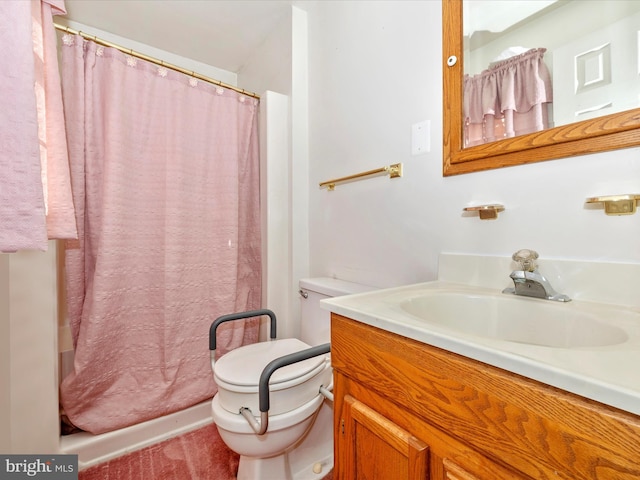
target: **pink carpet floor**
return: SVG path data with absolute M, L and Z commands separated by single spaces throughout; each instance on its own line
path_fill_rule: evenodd
M 196 430 L 128 454 L 89 468 L 79 472 L 79 480 L 235 480 L 238 466 L 238 455 L 228 449 L 220 437 L 214 423 Z M 321 480 L 333 480 L 331 472 Z

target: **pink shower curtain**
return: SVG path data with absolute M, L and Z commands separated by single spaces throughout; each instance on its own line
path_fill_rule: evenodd
M 548 109 L 553 100 L 551 76 L 543 59 L 546 49 L 540 48 L 531 50 L 496 64 L 475 76 L 464 76 L 464 110 L 465 130 L 464 143 L 466 147 L 487 143 L 502 139 L 539 131 L 550 127 Z
M 261 257 L 257 121 L 258 101 L 254 99 L 135 58 L 72 35 L 63 36 L 63 93 L 70 152 L 72 185 L 80 239 L 66 242 L 66 261 L 68 309 L 75 349 L 74 371 L 61 383 L 61 400 L 65 413 L 75 426 L 93 433 L 105 432 L 173 412 L 212 397 L 216 390 L 209 365 L 208 326 L 218 315 L 261 307 Z M 226 323 L 219 331 L 220 353 L 257 339 L 257 320 Z

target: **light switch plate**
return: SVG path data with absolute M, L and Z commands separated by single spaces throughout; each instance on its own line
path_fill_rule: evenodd
M 430 151 L 430 120 L 426 120 L 412 125 L 411 146 L 412 155 L 419 155 Z

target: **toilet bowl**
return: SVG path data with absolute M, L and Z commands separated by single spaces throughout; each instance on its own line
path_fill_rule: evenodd
M 330 341 L 329 327 L 330 323 L 329 312 L 321 310 L 319 302 L 323 298 L 367 291 L 374 288 L 333 279 L 321 278 L 300 280 L 301 297 L 309 302 L 302 309 L 302 339 L 288 338 L 247 345 L 228 352 L 212 364 L 218 391 L 212 401 L 212 415 L 221 437 L 228 447 L 240 455 L 237 480 L 301 480 L 322 479 L 333 467 L 333 447 L 332 402 L 320 392 L 321 386 L 325 393 L 331 388 L 332 374 L 329 354 L 319 355 L 279 367 L 272 372 L 268 380 L 268 415 L 261 412 L 261 397 L 258 386 L 265 368 L 274 360 L 294 356 Z M 260 435 L 255 428 L 266 420 L 267 431 Z
M 301 439 L 310 427 L 324 398 L 319 394 L 313 399 L 293 410 L 279 415 L 270 416 L 268 432 L 263 435 L 256 435 L 244 417 L 225 410 L 220 404 L 219 397 L 215 396 L 212 402 L 212 414 L 221 437 L 227 446 L 235 452 L 247 458 L 264 459 L 280 455 Z M 271 475 L 276 472 L 267 470 Z M 243 478 L 239 472 L 238 479 Z
M 316 356 L 276 369 L 269 379 L 269 392 L 268 429 L 263 435 L 257 434 L 239 409 L 248 409 L 257 422 L 266 420 L 260 419 L 259 384 L 264 367 L 273 360 L 310 349 L 309 345 L 295 338 L 290 338 L 254 344 L 238 348 L 226 354 L 215 363 L 214 377 L 219 389 L 212 402 L 212 415 L 221 437 L 228 447 L 240 455 L 240 463 L 237 478 L 241 480 L 276 479 L 293 480 L 288 459 L 288 450 L 301 440 L 310 428 L 325 398 L 320 392 L 320 387 L 329 387 L 331 382 L 331 368 L 327 355 Z

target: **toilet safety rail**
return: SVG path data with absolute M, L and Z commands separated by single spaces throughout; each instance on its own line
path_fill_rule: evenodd
M 277 369 L 317 356 L 330 353 L 330 342 L 274 359 L 264 368 L 260 376 L 258 392 L 259 398 L 260 422 L 257 421 L 249 408 L 245 407 L 241 407 L 239 412 L 247 421 L 257 435 L 262 435 L 266 433 L 268 428 L 268 413 L 270 406 L 270 400 L 269 381 L 271 376 Z M 320 391 L 321 394 L 327 395 Z M 320 390 L 324 390 L 322 386 Z
M 211 364 L 212 372 L 214 369 L 217 343 L 216 338 L 216 329 L 223 323 L 230 321 L 255 317 L 266 315 L 270 317 L 270 340 L 276 339 L 276 316 L 274 312 L 268 309 L 259 309 L 248 311 L 224 315 L 219 317 L 211 324 L 209 332 L 209 344 Z
M 269 380 L 277 369 L 317 356 L 330 353 L 330 342 L 274 359 L 264 368 L 261 374 L 258 387 L 260 422 L 257 421 L 249 408 L 241 407 L 239 412 L 247 421 L 256 434 L 261 435 L 265 434 L 268 428 L 268 413 L 270 406 Z M 216 345 L 216 329 L 223 323 L 230 321 L 266 315 L 270 317 L 270 340 L 276 339 L 276 317 L 273 311 L 266 309 L 255 310 L 225 315 L 218 318 L 211 324 L 209 332 L 209 345 L 212 370 L 214 370 Z M 333 401 L 333 396 L 327 387 L 321 386 L 319 393 Z

